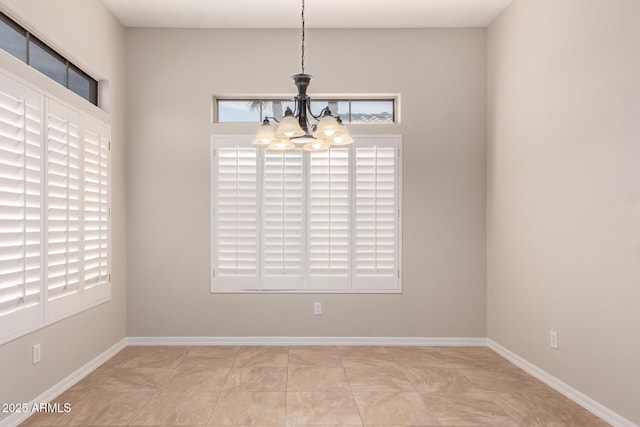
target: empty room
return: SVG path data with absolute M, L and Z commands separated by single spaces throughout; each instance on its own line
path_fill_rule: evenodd
M 636 0 L 398 0 L 393 3 L 351 0 L 0 0 L 0 427 L 60 425 L 91 426 L 256 426 L 639 427 L 640 419 L 640 3 Z

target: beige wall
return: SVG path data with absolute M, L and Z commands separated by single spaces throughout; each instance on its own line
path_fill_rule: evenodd
M 484 29 L 457 30 L 349 30 L 307 32 L 306 70 L 314 76 L 309 93 L 400 93 L 402 97 L 402 123 L 397 125 L 353 128 L 352 133 L 401 133 L 403 137 L 403 252 L 403 295 L 213 295 L 209 293 L 210 251 L 210 207 L 209 146 L 212 132 L 255 133 L 256 126 L 211 125 L 211 94 L 293 93 L 295 89 L 290 76 L 299 72 L 300 34 L 293 30 L 163 30 L 127 29 L 127 170 L 128 336 L 272 336 L 485 337 L 485 33 Z M 325 315 L 313 317 L 312 302 L 322 301 Z
M 488 337 L 635 423 L 640 423 L 640 214 L 640 24 L 640 3 L 636 0 L 517 0 L 488 28 Z M 549 332 L 552 328 L 559 332 L 559 352 L 549 348 Z
M 0 0 L 0 6 L 6 13 L 51 44 L 68 57 L 100 79 L 106 79 L 110 81 L 112 113 L 108 114 L 89 105 L 78 97 L 4 52 L 0 50 L 0 66 L 79 109 L 89 113 L 112 126 L 112 252 L 113 256 L 112 269 L 113 280 L 111 301 L 0 346 L 0 402 L 28 402 L 125 337 L 125 218 L 124 131 L 124 30 L 99 0 Z M 31 366 L 31 346 L 40 341 L 42 348 L 42 361 L 39 365 Z M 0 420 L 7 415 L 0 414 Z

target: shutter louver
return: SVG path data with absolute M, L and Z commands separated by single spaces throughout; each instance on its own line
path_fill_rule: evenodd
M 40 305 L 41 283 L 40 255 L 41 243 L 41 104 L 40 95 L 4 75 L 0 75 L 0 290 L 0 329 L 3 333 L 3 337 L 34 327 L 41 319 Z
M 109 223 L 109 192 L 108 177 L 110 154 L 109 148 L 110 132 L 108 128 L 84 117 L 82 134 L 83 148 L 83 161 L 84 171 L 83 178 L 84 200 L 83 214 L 84 259 L 83 298 L 85 303 L 92 303 L 109 295 Z
M 47 195 L 47 290 L 51 308 L 50 312 L 52 319 L 63 317 L 80 308 L 80 289 L 82 278 L 81 264 L 82 234 L 82 201 L 81 180 L 82 166 L 80 140 L 79 115 L 68 108 L 49 100 L 47 119 Z
M 255 148 L 242 148 L 231 144 L 217 147 L 215 156 L 216 166 L 214 179 L 216 187 L 214 195 L 215 229 L 217 240 L 214 245 L 215 257 L 215 266 L 214 289 L 256 289 L 258 273 L 258 187 L 257 153 Z
M 304 231 L 304 199 L 303 152 L 300 148 L 284 153 L 264 151 L 263 208 L 262 237 L 263 253 L 263 278 L 262 283 L 264 289 L 292 289 L 301 287 L 303 275 Z
M 311 154 L 309 168 L 309 206 L 308 210 L 309 222 L 308 228 L 309 274 L 309 281 L 308 288 L 313 289 L 350 289 L 350 223 L 349 152 L 349 148 L 335 148 L 329 151 Z
M 356 229 L 355 238 L 355 278 L 354 288 L 379 289 L 394 289 L 389 284 L 395 284 L 398 270 L 397 247 L 398 232 L 397 227 L 398 206 L 397 201 L 397 149 L 373 145 L 369 147 L 357 147 L 355 154 L 355 224 Z

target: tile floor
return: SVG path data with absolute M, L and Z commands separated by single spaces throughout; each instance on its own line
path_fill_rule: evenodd
M 609 425 L 486 348 L 477 347 L 128 347 L 54 401 L 71 404 L 71 412 L 63 414 L 36 414 L 21 425 L 140 426 L 435 426 L 505 427 L 514 426 L 593 427 Z

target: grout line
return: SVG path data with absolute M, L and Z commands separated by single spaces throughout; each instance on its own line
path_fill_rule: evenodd
M 290 352 L 291 348 L 287 346 L 287 361 L 286 372 L 285 393 L 285 397 L 284 418 L 283 427 L 287 425 L 288 418 L 288 414 L 287 409 L 288 405 L 289 389 L 288 391 L 289 384 L 289 380 L 290 356 Z
M 347 375 L 346 368 L 343 363 L 342 354 L 337 346 L 334 347 L 339 356 L 340 362 L 345 378 L 347 379 L 347 383 L 349 387 L 349 391 L 351 395 L 351 398 L 360 419 L 360 425 L 364 427 L 364 418 L 361 411 L 359 406 L 358 406 L 356 398 L 351 384 L 351 381 Z
M 217 390 L 216 394 L 216 398 L 210 413 L 206 421 L 206 425 L 210 425 L 216 409 L 222 395 L 225 391 L 225 387 L 232 370 L 234 369 L 233 365 L 234 366 L 239 350 L 235 354 L 233 363 L 231 365 L 227 374 L 222 382 L 222 386 Z M 214 364 L 216 370 L 220 367 Z M 203 359 L 208 360 L 208 357 Z M 221 368 L 226 368 L 225 366 Z M 214 360 L 216 359 L 211 359 Z
M 129 419 L 128 425 L 132 425 L 132 424 L 137 417 L 153 398 L 153 397 L 157 395 L 158 391 L 159 390 L 154 390 L 146 401 L 134 415 L 130 420 Z

